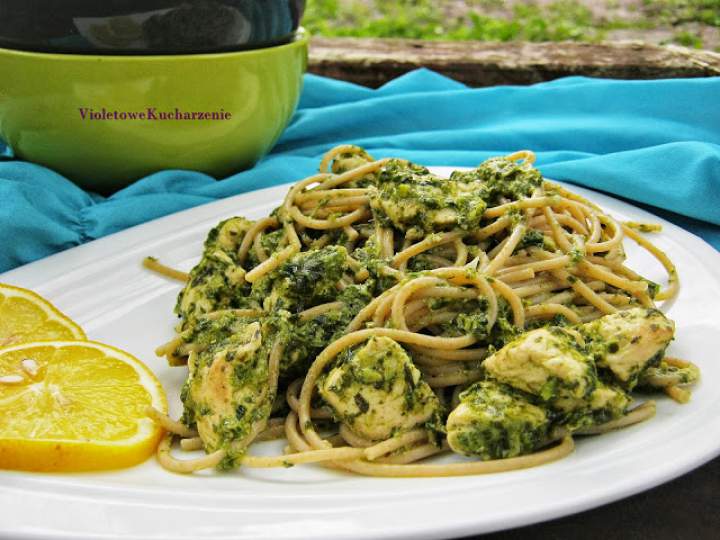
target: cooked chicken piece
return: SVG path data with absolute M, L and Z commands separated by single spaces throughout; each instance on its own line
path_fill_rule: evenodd
M 348 269 L 348 254 L 345 247 L 332 245 L 320 249 L 298 253 L 285 262 L 274 272 L 266 276 L 253 290 L 253 295 L 260 300 L 267 311 L 282 309 L 295 313 L 319 304 L 335 300 L 338 294 L 338 283 Z
M 609 369 L 617 380 L 629 391 L 636 385 L 644 369 L 659 362 L 674 335 L 674 323 L 657 310 L 637 307 L 607 315 L 578 328 L 588 343 L 588 347 L 598 367 Z
M 205 448 L 209 452 L 222 448 L 228 451 L 227 467 L 232 467 L 234 459 L 242 455 L 250 440 L 269 417 L 274 396 L 270 395 L 268 365 L 268 348 L 263 346 L 260 323 L 234 324 L 234 332 L 228 337 L 219 336 L 218 340 L 195 357 L 191 356 L 189 377 L 182 394 L 185 410 L 185 423 L 195 423 Z
M 674 326 L 663 314 L 653 309 L 634 308 L 606 316 L 581 326 L 577 330 L 554 327 L 543 328 L 527 332 L 489 357 L 483 364 L 489 377 L 532 395 L 555 411 L 557 422 L 571 430 L 609 421 L 624 415 L 632 399 L 626 392 L 634 387 L 643 373 L 659 359 L 673 336 Z M 661 374 L 656 370 L 646 377 L 647 384 L 658 383 Z M 606 375 L 602 380 L 598 376 L 596 366 Z M 613 378 L 619 386 L 607 381 Z M 688 372 L 688 378 L 692 380 L 692 374 Z
M 182 330 L 194 324 L 197 318 L 207 313 L 225 308 L 241 307 L 242 300 L 249 293 L 249 285 L 244 281 L 245 270 L 238 264 L 237 250 L 247 230 L 252 226 L 251 222 L 240 216 L 223 221 L 210 231 L 205 242 L 202 259 L 191 271 L 188 282 L 178 296 L 175 312 L 183 318 Z
M 412 237 L 457 228 L 472 230 L 478 227 L 486 206 L 476 178 L 471 185 L 433 175 L 427 168 L 398 160 L 390 160 L 380 172 L 375 186 L 369 189 L 371 207 L 375 220 L 386 226 L 392 226 L 407 233 Z
M 358 436 L 375 441 L 384 440 L 397 433 L 409 430 L 428 422 L 439 414 L 441 406 L 439 401 L 403 348 L 393 340 L 385 337 L 371 339 L 351 356 L 334 367 L 320 383 L 318 389 L 321 396 L 332 408 L 336 417 Z
M 550 414 L 544 407 L 533 404 L 527 395 L 506 385 L 492 381 L 483 381 L 474 384 L 460 394 L 460 403 L 450 414 L 447 421 L 447 439 L 452 451 L 469 456 L 478 456 L 485 460 L 508 458 L 532 452 L 547 443 L 551 426 Z
M 622 389 L 614 386 L 599 382 L 589 397 L 589 405 L 592 411 L 604 411 L 601 413 L 609 417 L 607 419 L 618 417 L 623 414 L 630 403 L 631 399 Z
M 527 332 L 486 359 L 483 366 L 491 378 L 538 397 L 542 401 L 562 410 L 571 410 L 585 406 L 588 397 L 597 386 L 597 375 L 592 361 L 578 349 L 577 337 L 574 332 L 558 327 L 548 327 Z
M 359 147 L 355 147 L 354 151 L 350 151 L 339 154 L 333 160 L 331 169 L 334 174 L 340 174 L 370 163 L 375 160 L 363 149 Z M 376 180 L 376 173 L 369 173 L 364 176 L 348 183 L 345 187 L 361 187 L 373 184 Z
M 619 418 L 625 414 L 632 400 L 630 396 L 621 388 L 598 381 L 594 390 L 582 401 L 575 400 L 567 404 L 561 403 L 555 404 L 559 411 L 555 418 L 557 423 L 566 429 L 572 431 L 600 424 Z

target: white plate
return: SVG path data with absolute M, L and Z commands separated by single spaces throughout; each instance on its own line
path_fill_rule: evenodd
M 575 191 L 589 195 L 617 218 L 662 222 L 665 230 L 654 239 L 677 263 L 682 285 L 680 297 L 668 313 L 677 323 L 677 338 L 669 350 L 673 355 L 689 358 L 701 366 L 703 377 L 689 404 L 682 406 L 660 397 L 657 416 L 649 422 L 601 437 L 578 440 L 576 452 L 564 460 L 532 469 L 484 476 L 424 479 L 388 479 L 353 476 L 309 466 L 278 470 L 248 470 L 227 474 L 174 475 L 163 471 L 153 459 L 133 469 L 93 474 L 36 474 L 0 471 L 0 537 L 33 538 L 253 539 L 282 538 L 344 539 L 377 538 L 447 538 L 519 526 L 585 510 L 645 490 L 687 472 L 720 453 L 720 362 L 716 361 L 720 342 L 720 254 L 703 241 L 675 226 L 621 202 L 574 187 Z M 285 185 L 223 200 L 175 214 L 64 252 L 0 275 L 0 281 L 35 289 L 81 324 L 90 338 L 123 348 L 144 360 L 158 374 L 169 396 L 173 415 L 180 412 L 178 393 L 185 369 L 168 367 L 152 353 L 155 346 L 172 337 L 172 309 L 179 286 L 141 268 L 141 258 L 151 254 L 172 265 L 188 270 L 197 261 L 205 234 L 219 219 L 236 214 L 256 218 L 266 215 L 286 193 Z M 627 241 L 631 265 L 652 280 L 664 280 L 662 267 Z M 266 453 L 278 451 L 278 443 L 265 443 L 252 451 Z

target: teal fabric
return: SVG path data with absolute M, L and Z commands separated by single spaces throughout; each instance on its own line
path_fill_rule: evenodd
M 374 157 L 399 156 L 428 165 L 474 166 L 488 157 L 527 148 L 538 153 L 538 166 L 547 177 L 577 183 L 640 203 L 699 235 L 720 250 L 720 78 L 643 81 L 621 81 L 573 77 L 531 86 L 472 89 L 428 70 L 418 70 L 375 90 L 308 74 L 297 114 L 273 151 L 252 169 L 220 181 L 196 172 L 168 170 L 147 177 L 107 198 L 83 191 L 62 176 L 42 167 L 13 159 L 5 148 L 5 160 L 0 162 L 0 232 L 4 241 L 0 253 L 0 272 L 176 211 L 256 189 L 296 180 L 314 172 L 323 153 L 338 143 L 353 143 L 366 147 Z

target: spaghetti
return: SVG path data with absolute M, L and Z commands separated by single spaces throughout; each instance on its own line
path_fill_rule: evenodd
M 345 145 L 329 151 L 322 160 L 319 173 L 295 184 L 272 215 L 254 222 L 237 217 L 223 222 L 208 235 L 202 260 L 188 275 L 149 259 L 145 266 L 186 283 L 175 310 L 181 317 L 176 338 L 157 349 L 172 365 L 187 364 L 190 373 L 182 395 L 186 411 L 179 422 L 152 410 L 149 414 L 169 432 L 157 451 L 160 464 L 172 471 L 185 473 L 211 467 L 281 467 L 310 462 L 372 476 L 442 476 L 487 473 L 539 465 L 568 455 L 573 449 L 572 434 L 597 434 L 648 419 L 655 412 L 653 402 L 630 408 L 630 391 L 637 385 L 663 389 L 679 402 L 690 396 L 682 386 L 697 380 L 697 368 L 686 362 L 662 359 L 673 325 L 655 310 L 655 300 L 672 300 L 679 291 L 677 272 L 667 256 L 637 231 L 655 231 L 655 227 L 619 223 L 589 201 L 545 179 L 533 168 L 534 154 L 528 150 L 487 161 L 472 171 L 456 172 L 446 181 L 422 167 L 399 159 L 375 160 L 360 147 Z M 529 355 L 565 357 L 584 378 L 572 381 L 565 372 L 547 372 L 541 388 L 504 368 L 521 358 L 530 335 L 546 349 Z M 626 267 L 623 240 L 627 236 L 649 251 L 668 272 L 668 286 L 663 290 Z M 252 441 L 287 438 L 286 453 L 275 457 L 253 457 L 246 452 Z M 483 459 L 450 464 L 425 464 L 418 461 L 449 450 Z M 634 372 L 625 373 L 617 355 L 626 363 L 641 340 L 655 346 L 652 358 L 638 358 Z M 174 437 L 181 437 L 183 449 L 204 449 L 208 454 L 196 460 L 179 460 L 170 454 Z M 490 410 L 502 412 L 491 421 L 502 426 L 501 440 L 488 440 L 488 431 L 476 430 Z M 610 325 L 626 325 L 629 339 L 617 345 L 605 330 Z M 528 364 L 526 368 L 550 370 L 549 364 Z M 648 325 L 668 332 L 649 335 Z

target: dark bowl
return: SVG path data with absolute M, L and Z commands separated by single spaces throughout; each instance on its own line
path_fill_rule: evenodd
M 305 7 L 304 0 L 0 0 L 0 47 L 21 50 L 61 53 L 124 54 L 185 54 L 232 51 L 267 47 L 289 42 L 293 39 Z

